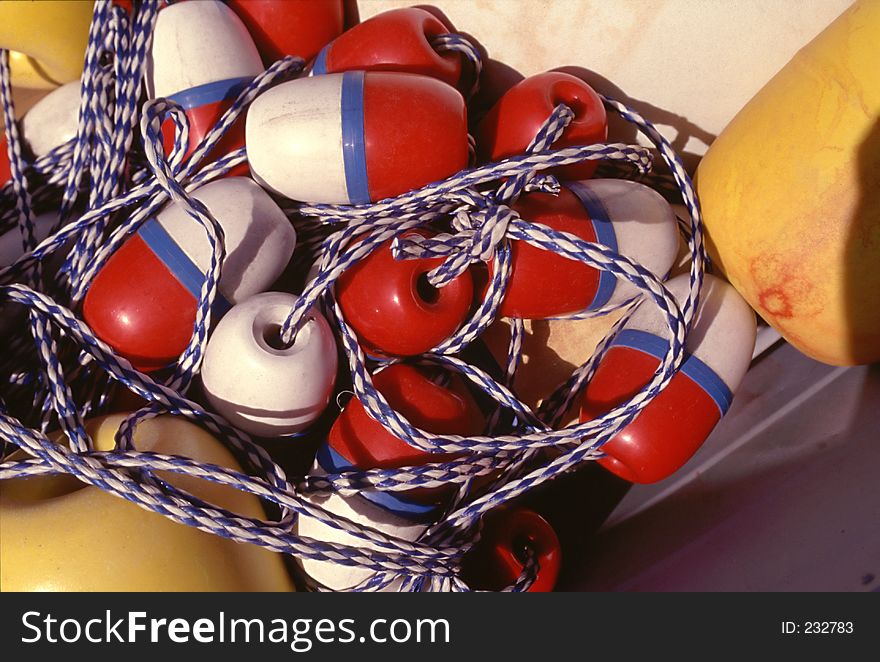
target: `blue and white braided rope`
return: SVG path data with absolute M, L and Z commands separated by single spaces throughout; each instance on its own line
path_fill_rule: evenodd
M 63 445 L 17 420 L 5 406 L 0 410 L 0 439 L 22 448 L 28 456 L 0 463 L 0 479 L 63 472 L 180 522 L 217 534 L 300 557 L 367 568 L 375 573 L 358 588 L 375 591 L 402 578 L 400 590 L 467 590 L 456 574 L 486 511 L 579 464 L 602 457 L 602 447 L 668 384 L 684 357 L 684 343 L 698 298 L 705 258 L 698 204 L 687 172 L 664 138 L 640 116 L 609 98 L 606 105 L 637 125 L 652 140 L 671 169 L 690 213 L 691 293 L 681 310 L 660 282 L 639 265 L 607 248 L 520 218 L 510 207 L 523 192 L 559 190 L 548 169 L 585 160 L 610 159 L 647 171 L 652 157 L 645 148 L 620 144 L 550 149 L 572 116 L 569 108 L 557 107 L 525 154 L 473 168 L 391 200 L 354 207 L 285 203 L 286 210 L 298 225 L 306 218 L 313 229 L 302 259 L 321 263 L 282 328 L 282 339 L 290 343 L 310 308 L 320 304 L 338 330 L 355 393 L 370 414 L 394 434 L 426 452 L 461 453 L 460 459 L 393 470 L 350 471 L 288 480 L 282 469 L 252 440 L 184 395 L 200 365 L 224 257 L 222 229 L 190 192 L 245 161 L 243 149 L 198 167 L 255 96 L 279 80 L 302 71 L 302 60 L 285 57 L 248 86 L 189 158 L 181 157 L 188 140 L 186 122 L 172 102 L 157 100 L 138 110 L 135 103 L 157 7 L 147 2 L 131 18 L 98 2 L 86 57 L 78 138 L 29 165 L 22 161 L 18 138 L 8 130 L 13 179 L 1 192 L 0 229 L 22 226 L 25 254 L 0 272 L 0 297 L 27 307 L 36 352 L 32 371 L 15 368 L 17 383 L 45 385 L 40 417 L 43 430 L 54 420 L 68 443 Z M 494 321 L 510 272 L 509 241 L 523 241 L 624 278 L 642 292 L 642 305 L 656 305 L 668 322 L 669 349 L 652 381 L 635 397 L 595 421 L 557 429 L 626 317 L 617 323 L 593 356 L 535 412 L 518 400 L 511 387 L 521 355 L 522 327 L 514 322 L 508 358 L 500 381 L 457 357 Z M 454 335 L 417 360 L 461 375 L 470 386 L 488 394 L 517 427 L 494 429 L 503 416 L 497 414 L 489 436 L 434 435 L 418 429 L 391 408 L 372 383 L 369 364 L 335 300 L 333 285 L 340 274 L 389 240 L 400 257 L 444 257 L 444 264 L 430 275 L 439 288 L 476 261 L 495 264 L 486 296 L 470 319 Z M 93 334 L 69 308 L 26 283 L 36 267 L 58 251 L 69 250 L 70 306 L 75 307 L 108 257 L 169 199 L 184 208 L 204 229 L 213 249 L 191 339 L 170 377 L 162 382 L 136 371 Z M 410 543 L 335 516 L 301 497 L 334 489 L 345 496 L 365 489 L 402 490 L 460 484 L 459 498 L 418 543 Z M 160 413 L 176 414 L 205 427 L 233 450 L 251 475 L 178 457 L 136 451 L 133 433 L 138 422 Z M 154 478 L 155 471 L 183 473 L 237 488 L 277 505 L 282 513 L 276 522 L 263 522 L 228 513 Z M 118 432 L 115 451 L 95 453 L 82 420 L 107 396 L 98 381 L 83 382 L 100 374 L 146 399 L 149 405 L 127 419 Z M 84 189 L 89 193 L 89 208 L 38 244 L 28 231 L 33 205 L 48 201 L 60 184 L 62 213 L 70 216 Z M 333 544 L 293 535 L 290 528 L 296 516 L 310 516 L 372 547 Z M 145 140 L 146 169 L 131 169 L 134 129 L 139 125 Z M 175 147 L 165 158 L 160 126 L 167 112 L 176 126 Z M 403 234 L 416 227 L 447 222 L 450 231 L 418 239 Z M 434 47 L 461 52 L 478 67 L 465 40 L 444 37 Z M 532 557 L 510 590 L 526 589 L 538 571 Z M 70 367 L 59 358 L 71 344 L 89 358 Z M 492 478 L 479 495 L 469 494 L 473 478 Z M 556 457 L 537 467 L 538 449 L 555 448 Z M 110 215 L 127 209 L 127 218 L 108 232 Z M 113 54 L 112 63 L 101 65 L 100 53 Z M 36 184 L 28 201 L 30 176 Z

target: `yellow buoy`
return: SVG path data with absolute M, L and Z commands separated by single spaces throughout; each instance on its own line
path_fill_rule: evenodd
M 0 5 L 0 48 L 11 50 L 10 58 L 13 86 L 35 89 L 49 89 L 79 78 L 83 70 L 84 58 L 94 3 L 90 0 L 43 0 L 39 2 L 25 2 L 13 0 L 1 0 Z
M 880 1 L 858 1 L 802 50 L 739 112 L 710 148 L 697 170 L 697 187 L 705 219 L 710 255 L 755 310 L 797 348 L 820 361 L 842 365 L 880 361 Z
M 0 482 L 0 589 L 7 591 L 284 591 L 293 589 L 280 554 L 250 544 L 238 543 L 176 522 L 69 476 L 47 476 Z M 134 435 L 137 450 L 180 455 L 238 470 L 234 457 L 212 435 L 184 420 L 167 416 L 141 422 Z M 258 498 L 234 489 L 176 473 L 158 472 L 164 480 L 206 501 L 246 517 L 265 518 Z M 122 414 L 92 420 L 86 425 L 98 450 L 111 450 Z

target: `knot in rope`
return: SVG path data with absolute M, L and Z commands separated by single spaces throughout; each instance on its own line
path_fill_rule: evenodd
M 141 129 L 144 140 L 145 155 L 150 169 L 163 188 L 168 188 L 168 180 L 176 180 L 181 172 L 185 152 L 189 142 L 189 121 L 182 106 L 169 99 L 159 98 L 145 102 L 143 109 L 143 115 L 141 119 Z M 162 131 L 162 125 L 166 119 L 170 119 L 174 126 L 174 138 L 171 153 L 166 157 L 164 153 L 164 141 Z
M 463 273 L 473 263 L 479 261 L 487 262 L 493 259 L 499 246 L 506 238 L 509 224 L 520 216 L 513 210 L 504 204 L 486 204 L 486 195 L 478 199 L 471 198 L 471 203 L 476 203 L 476 209 L 462 208 L 455 212 L 452 219 L 452 227 L 456 230 L 456 234 L 442 233 L 432 237 L 427 237 L 414 233 L 395 237 L 392 243 L 392 253 L 395 259 L 435 258 L 440 257 L 448 258 L 440 265 L 427 273 L 429 284 L 439 288 L 447 284 Z

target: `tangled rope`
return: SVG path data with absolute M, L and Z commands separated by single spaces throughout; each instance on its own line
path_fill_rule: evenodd
M 647 148 L 617 143 L 552 149 L 574 114 L 566 105 L 556 107 L 523 155 L 471 168 L 393 199 L 353 206 L 280 203 L 300 233 L 295 263 L 315 269 L 280 331 L 281 341 L 290 344 L 316 305 L 327 315 L 346 358 L 352 391 L 373 419 L 414 447 L 430 453 L 459 453 L 458 459 L 390 470 L 351 470 L 293 479 L 251 438 L 185 395 L 200 368 L 225 255 L 222 227 L 191 191 L 247 161 L 243 148 L 204 165 L 205 158 L 256 97 L 270 86 L 304 71 L 301 58 L 284 57 L 247 85 L 191 155 L 184 158 L 189 139 L 186 116 L 174 101 L 156 98 L 138 109 L 137 101 L 159 3 L 137 4 L 133 16 L 109 2 L 98 1 L 93 18 L 81 84 L 78 136 L 32 163 L 25 161 L 12 107 L 7 51 L 0 52 L 0 87 L 12 179 L 0 190 L 0 231 L 20 231 L 24 252 L 14 263 L 0 269 L 0 306 L 11 302 L 26 308 L 32 344 L 16 336 L 0 366 L 5 391 L 0 402 L 0 439 L 25 453 L 0 462 L 0 480 L 65 473 L 175 521 L 224 537 L 307 559 L 332 562 L 373 571 L 357 590 L 378 590 L 396 583 L 399 590 L 469 590 L 459 576 L 462 558 L 477 540 L 482 515 L 562 473 L 602 456 L 602 446 L 628 424 L 671 380 L 684 359 L 684 345 L 699 295 L 705 261 L 699 205 L 686 169 L 665 138 L 644 118 L 613 99 L 603 98 L 606 108 L 633 123 L 653 144 L 670 169 L 689 213 L 690 293 L 682 308 L 656 277 L 640 265 L 606 247 L 525 219 L 511 208 L 524 192 L 559 193 L 559 183 L 547 170 L 588 160 L 602 160 L 648 173 L 653 157 Z M 443 258 L 442 264 L 428 274 L 431 285 L 441 288 L 476 262 L 493 264 L 485 297 L 460 329 L 426 354 L 406 361 L 457 374 L 496 404 L 484 435 L 437 435 L 418 428 L 392 408 L 371 380 L 378 361 L 365 356 L 336 300 L 334 285 L 341 274 L 390 240 L 396 259 Z M 170 374 L 162 378 L 140 373 L 93 333 L 76 312 L 90 283 L 113 253 L 168 201 L 173 201 L 204 229 L 212 254 L 200 294 L 192 337 Z M 518 399 L 511 386 L 522 359 L 523 324 L 514 319 L 506 362 L 499 378 L 459 357 L 495 320 L 511 274 L 510 241 L 526 242 L 630 282 L 640 294 L 633 300 L 570 317 L 600 316 L 622 306 L 627 309 L 593 353 L 536 411 Z M 627 402 L 589 422 L 559 427 L 635 305 L 655 305 L 665 319 L 669 346 L 652 380 Z M 447 512 L 414 543 L 360 525 L 312 503 L 307 496 L 335 491 L 345 496 L 365 490 L 401 491 L 453 485 L 459 489 Z M 208 430 L 233 452 L 244 469 L 237 471 L 180 457 L 136 450 L 133 435 L 139 423 L 161 414 L 180 416 Z M 279 515 L 272 522 L 243 517 L 207 503 L 155 477 L 158 471 L 184 474 L 235 488 L 276 505 Z M 83 420 L 105 411 L 113 389 L 125 388 L 148 402 L 123 420 L 111 452 L 96 452 Z M 365 545 L 330 543 L 291 533 L 297 516 L 311 517 Z M 479 80 L 480 54 L 460 35 L 443 35 L 433 46 L 464 55 Z M 37 242 L 34 225 L 35 209 L 59 209 L 57 225 L 46 239 Z M 537 561 L 530 553 L 521 576 L 507 590 L 526 590 L 536 577 Z M 43 266 L 57 254 L 65 257 L 55 282 L 46 282 Z M 175 126 L 174 146 L 166 157 L 161 126 L 168 120 Z M 445 228 L 429 237 L 408 232 L 427 225 Z M 12 408 L 31 388 L 33 407 Z M 489 478 L 477 492 L 473 488 L 477 477 Z M 59 428 L 66 444 L 49 438 Z

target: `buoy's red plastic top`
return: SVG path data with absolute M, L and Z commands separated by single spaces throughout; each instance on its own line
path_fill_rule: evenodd
M 549 592 L 553 590 L 560 572 L 562 555 L 560 542 L 552 526 L 536 512 L 524 508 L 503 506 L 486 514 L 480 539 L 474 548 L 463 559 L 462 574 L 472 587 L 485 590 L 500 590 L 514 583 L 523 571 L 527 549 L 535 554 L 539 568 L 535 579 L 527 592 Z
M 454 378 L 448 387 L 440 386 L 431 381 L 424 373 L 414 367 L 403 364 L 394 364 L 374 375 L 373 382 L 392 407 L 418 428 L 437 434 L 477 435 L 482 432 L 484 418 L 460 381 Z M 361 469 L 381 468 L 389 469 L 450 460 L 457 455 L 428 453 L 408 444 L 385 429 L 382 424 L 370 417 L 359 400 L 354 398 L 347 405 L 334 424 L 329 436 L 331 447 Z
M 428 283 L 426 274 L 443 263 L 443 258 L 394 259 L 390 239 L 368 256 L 345 271 L 336 283 L 338 300 L 346 319 L 354 328 L 363 347 L 372 355 L 395 356 L 409 356 L 424 353 L 454 333 L 465 319 L 473 301 L 473 279 L 468 269 L 441 288 L 434 288 Z M 425 235 L 423 231 L 413 231 Z
M 1 186 L 11 179 L 11 172 L 8 157 L 8 145 L 5 137 L 0 137 L 0 186 Z
M 343 32 L 345 15 L 343 0 L 225 0 L 244 23 L 255 42 L 264 62 L 268 66 L 284 56 L 291 55 L 302 57 L 307 61 L 313 58 L 321 48 Z
M 354 70 L 393 71 L 419 74 L 438 79 L 452 86 L 459 86 L 462 73 L 462 57 L 456 52 L 439 53 L 430 44 L 432 38 L 449 32 L 448 28 L 437 18 L 426 10 L 413 7 L 393 10 L 379 14 L 345 32 L 328 46 L 321 64 L 321 74 Z
M 446 178 L 468 166 L 467 111 L 464 99 L 456 89 L 427 76 L 410 75 L 393 72 L 366 72 L 364 89 L 364 127 L 367 174 L 371 199 L 378 201 Z
M 592 267 L 522 241 L 514 241 L 510 243 L 513 268 L 506 292 L 499 309 L 499 316 L 539 319 L 563 315 L 587 309 L 592 302 L 599 285 L 599 272 Z M 591 243 L 597 240 L 589 215 L 576 195 L 562 186 L 558 196 L 542 193 L 530 193 L 522 196 L 512 208 L 525 220 L 546 225 L 557 231 L 573 234 Z
M 525 79 L 507 91 L 479 124 L 476 135 L 477 151 L 481 161 L 493 161 L 523 153 L 556 106 L 562 104 L 568 105 L 576 115 L 552 149 L 604 142 L 607 138 L 607 117 L 601 98 L 587 83 L 569 74 L 558 72 L 546 72 Z M 552 170 L 559 178 L 569 180 L 588 179 L 598 166 L 594 160 Z

